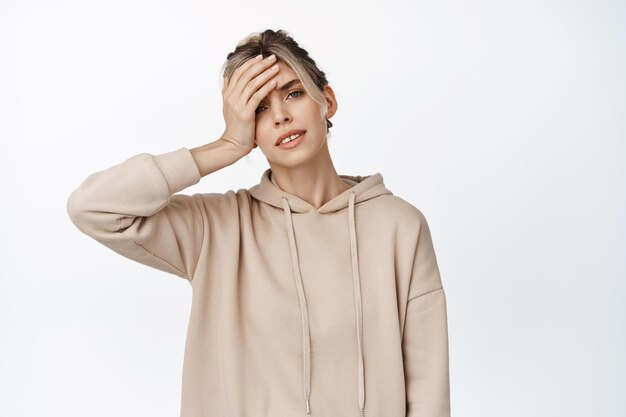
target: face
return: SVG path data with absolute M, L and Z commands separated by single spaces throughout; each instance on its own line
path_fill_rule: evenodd
M 270 163 L 288 167 L 293 167 L 310 161 L 316 157 L 321 149 L 327 145 L 326 140 L 327 130 L 325 118 L 330 118 L 336 110 L 336 100 L 331 87 L 327 85 L 324 90 L 328 105 L 328 111 L 325 117 L 320 116 L 320 105 L 311 98 L 299 81 L 297 75 L 289 66 L 278 60 L 279 72 L 273 79 L 277 81 L 276 85 L 260 103 L 256 110 L 255 141 Z M 278 137 L 291 130 L 301 130 L 305 131 L 301 142 L 298 146 L 288 149 L 283 148 L 276 145 Z M 287 87 L 282 92 L 280 87 Z M 291 83 L 292 79 L 298 81 Z

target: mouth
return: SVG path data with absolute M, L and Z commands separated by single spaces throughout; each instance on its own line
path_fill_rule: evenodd
M 275 144 L 276 146 L 280 146 L 283 142 L 284 140 L 287 143 L 298 138 L 298 137 L 303 135 L 307 131 L 301 130 L 290 130 L 278 138 Z

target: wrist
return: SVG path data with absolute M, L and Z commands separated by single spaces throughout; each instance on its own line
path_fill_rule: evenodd
M 222 134 L 219 139 L 219 140 L 228 145 L 225 145 L 231 147 L 235 153 L 240 153 L 246 155 L 250 153 L 254 147 L 250 147 L 242 144 L 236 140 L 225 134 Z

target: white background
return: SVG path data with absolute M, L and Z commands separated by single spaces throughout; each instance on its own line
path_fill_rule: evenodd
M 472 1 L 297 2 L 120 1 L 0 1 L 0 217 L 0 416 L 176 416 L 179 412 L 183 352 L 192 292 L 185 280 L 125 259 L 76 230 L 66 212 L 66 198 L 90 173 L 110 167 L 139 152 L 161 153 L 214 141 L 223 130 L 220 69 L 228 54 L 245 35 L 268 28 L 288 30 L 325 71 L 340 103 L 329 142 L 338 173 L 366 175 L 381 171 L 388 188 L 420 209 L 428 219 L 448 300 L 452 410 L 454 417 L 615 416 L 623 412 L 626 334 L 626 3 L 622 1 Z M 246 158 L 201 180 L 184 193 L 235 190 L 255 185 L 268 164 L 258 147 Z

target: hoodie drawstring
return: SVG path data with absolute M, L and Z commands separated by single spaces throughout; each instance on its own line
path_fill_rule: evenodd
M 286 221 L 292 262 L 292 266 L 300 304 L 302 319 L 303 333 L 304 379 L 303 385 L 306 408 L 306 413 L 310 415 L 310 388 L 311 380 L 310 329 L 307 306 L 299 264 L 291 209 L 287 197 L 281 197 Z M 349 195 L 349 208 L 348 213 L 352 266 L 354 282 L 356 317 L 356 327 L 358 354 L 358 393 L 360 414 L 364 416 L 365 387 L 364 382 L 364 364 L 362 344 L 362 302 L 358 258 L 356 240 L 356 230 L 354 212 L 354 208 L 356 193 L 352 190 Z
M 291 210 L 286 197 L 282 197 L 285 219 L 287 226 L 294 277 L 300 302 L 301 313 L 302 317 L 303 335 L 304 367 L 304 395 L 306 403 L 306 412 L 310 415 L 310 406 L 309 402 L 310 394 L 310 370 L 311 366 L 310 361 L 310 329 L 308 316 L 308 312 L 299 265 L 293 225 L 291 214 Z
M 360 281 L 358 257 L 357 252 L 356 231 L 354 209 L 356 192 L 350 192 L 349 199 L 349 209 L 348 213 L 350 226 L 350 231 L 351 253 L 355 295 L 356 321 L 356 328 L 359 358 L 358 365 L 358 384 L 359 406 L 361 415 L 364 415 L 365 388 L 364 381 L 364 364 L 362 342 L 362 302 Z

